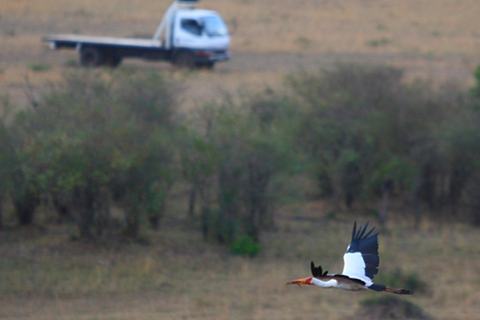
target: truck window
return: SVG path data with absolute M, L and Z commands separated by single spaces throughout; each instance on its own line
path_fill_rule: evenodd
M 197 21 L 193 19 L 182 19 L 181 22 L 181 28 L 190 33 L 195 35 L 200 36 L 202 33 L 202 28 L 198 22 L 199 21 Z
M 226 25 L 222 19 L 218 16 L 213 15 L 211 16 L 204 17 L 202 21 L 204 26 L 205 32 L 206 32 L 208 36 L 213 37 L 220 36 L 224 36 L 228 35 L 228 30 Z

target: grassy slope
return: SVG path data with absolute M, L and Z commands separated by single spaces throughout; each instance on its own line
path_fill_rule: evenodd
M 312 205 L 280 210 L 276 231 L 265 233 L 262 239 L 263 251 L 260 257 L 253 259 L 229 256 L 223 249 L 202 243 L 199 232 L 170 219 L 159 233 L 150 235 L 153 245 L 124 244 L 116 247 L 88 246 L 70 241 L 67 227 L 52 228 L 45 232 L 24 230 L 22 236 L 17 229 L 2 234 L 0 249 L 2 260 L 0 278 L 0 318 L 5 319 L 181 319 L 309 319 L 317 317 L 333 319 L 341 319 L 354 313 L 359 299 L 384 293 L 360 292 L 356 293 L 307 287 L 303 289 L 283 285 L 284 281 L 292 278 L 308 276 L 310 259 L 333 272 L 341 272 L 343 252 L 350 236 L 352 217 L 344 216 L 334 220 L 325 218 L 320 205 Z M 479 267 L 480 235 L 477 230 L 461 225 L 439 225 L 429 222 L 423 223 L 419 230 L 413 230 L 403 222 L 393 220 L 380 235 L 381 268 L 379 276 L 384 278 L 399 268 L 406 274 L 415 274 L 429 285 L 428 293 L 405 297 L 440 319 L 473 319 L 478 312 Z
M 335 272 L 341 271 L 341 256 L 350 232 L 352 218 L 341 221 L 322 220 L 323 208 L 312 207 L 284 212 L 278 222 L 278 231 L 263 235 L 264 254 L 257 260 L 251 260 L 227 256 L 221 249 L 205 245 L 199 239 L 199 233 L 170 221 L 159 234 L 152 236 L 153 246 L 130 245 L 120 249 L 90 248 L 68 241 L 70 230 L 60 227 L 45 234 L 29 230 L 0 233 L 0 293 L 0 319 L 176 319 L 187 318 L 210 319 L 299 319 L 324 318 L 339 319 L 354 312 L 357 300 L 371 293 L 353 293 L 306 288 L 284 287 L 283 280 L 307 274 L 310 258 Z M 475 0 L 375 1 L 347 0 L 262 1 L 240 0 L 219 1 L 203 0 L 202 5 L 220 11 L 234 32 L 232 48 L 237 57 L 229 63 L 220 64 L 216 72 L 191 75 L 185 80 L 190 98 L 214 97 L 225 91 L 232 92 L 243 86 L 250 88 L 280 85 L 283 72 L 295 70 L 298 64 L 307 69 L 328 65 L 338 57 L 371 62 L 379 61 L 406 68 L 413 76 L 459 79 L 468 83 L 468 75 L 480 59 L 480 36 L 479 2 Z M 44 34 L 73 32 L 122 36 L 152 33 L 169 3 L 165 1 L 103 0 L 99 11 L 98 1 L 58 0 L 28 1 L 4 0 L 0 5 L 0 88 L 22 107 L 25 103 L 25 80 L 27 75 L 37 95 L 52 81 L 57 81 L 68 63 L 77 58 L 73 52 L 51 52 L 39 40 Z M 478 313 L 480 261 L 478 257 L 480 238 L 478 231 L 461 225 L 447 226 L 426 223 L 417 232 L 401 224 L 397 230 L 392 222 L 389 232 L 381 236 L 382 273 L 391 273 L 398 266 L 406 271 L 417 273 L 422 280 L 431 282 L 432 295 L 408 298 L 441 319 L 473 319 Z M 128 61 L 125 67 L 146 68 L 155 67 L 161 72 L 170 71 L 168 65 Z M 32 64 L 49 66 L 47 71 L 32 71 Z

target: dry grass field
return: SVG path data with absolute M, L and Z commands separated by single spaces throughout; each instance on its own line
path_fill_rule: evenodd
M 361 63 L 387 64 L 407 69 L 407 78 L 419 77 L 443 81 L 449 79 L 464 85 L 471 83 L 471 72 L 480 61 L 480 3 L 475 0 L 426 0 L 422 1 L 358 0 L 335 1 L 331 0 L 293 0 L 267 1 L 233 0 L 222 1 L 202 0 L 202 7 L 215 9 L 222 14 L 232 33 L 232 51 L 235 57 L 230 62 L 218 64 L 214 73 L 201 72 L 186 79 L 190 101 L 217 96 L 221 92 L 236 92 L 239 87 L 255 88 L 280 86 L 285 74 L 299 69 L 312 70 L 327 67 L 338 61 L 355 61 Z M 74 51 L 51 51 L 40 39 L 47 34 L 68 33 L 121 36 L 151 36 L 171 1 L 109 0 L 98 1 L 58 0 L 29 1 L 25 0 L 5 0 L 0 3 L 0 90 L 9 94 L 20 106 L 26 104 L 25 89 L 27 80 L 32 84 L 35 94 L 40 94 L 48 81 L 58 81 L 62 72 L 78 60 Z M 155 68 L 162 72 L 171 72 L 172 68 L 167 64 L 132 60 L 124 63 L 123 67 Z
M 341 271 L 343 253 L 350 235 L 353 215 L 341 215 L 329 220 L 322 205 L 314 203 L 285 209 L 278 213 L 277 228 L 262 235 L 262 254 L 254 259 L 230 256 L 223 248 L 202 243 L 200 231 L 182 224 L 181 216 L 167 217 L 161 230 L 148 236 L 150 244 L 87 245 L 69 240 L 73 226 L 37 227 L 21 230 L 13 228 L 0 233 L 0 319 L 70 319 L 74 320 L 115 319 L 352 319 L 361 299 L 382 294 L 366 292 L 357 293 L 309 288 L 285 287 L 282 282 L 291 278 L 307 276 L 311 259 L 334 272 Z M 220 11 L 232 32 L 233 60 L 217 65 L 212 73 L 204 71 L 186 74 L 175 71 L 168 64 L 131 60 L 122 64 L 122 68 L 153 69 L 182 78 L 186 86 L 184 108 L 191 108 L 201 101 L 243 88 L 257 90 L 266 87 L 281 87 L 285 74 L 299 70 L 315 70 L 328 67 L 339 61 L 390 65 L 405 68 L 407 80 L 418 77 L 440 82 L 450 80 L 466 87 L 472 83 L 471 73 L 480 62 L 480 2 L 476 0 L 344 0 L 281 0 L 277 1 L 229 0 L 222 1 L 202 0 L 200 5 Z M 50 51 L 40 38 L 46 34 L 71 33 L 120 36 L 151 35 L 171 1 L 135 0 L 1 0 L 0 5 L 0 95 L 8 94 L 18 107 L 28 106 L 27 91 L 39 97 L 49 84 L 61 80 L 64 70 L 75 70 L 77 57 L 73 51 Z M 393 217 L 380 237 L 381 274 L 392 275 L 397 270 L 414 275 L 428 284 L 427 291 L 407 298 L 437 319 L 475 320 L 480 314 L 480 231 L 461 224 L 444 224 L 424 221 L 417 231 L 399 215 Z
M 276 230 L 264 233 L 262 240 L 263 251 L 260 256 L 254 259 L 231 256 L 224 249 L 202 242 L 199 230 L 184 225 L 176 218 L 168 218 L 158 233 L 147 235 L 151 242 L 147 245 L 119 243 L 115 245 L 87 245 L 69 240 L 71 229 L 65 226 L 43 230 L 9 230 L 1 236 L 0 315 L 0 319 L 119 319 L 266 319 L 354 319 L 360 300 L 388 294 L 369 292 L 350 292 L 307 287 L 285 286 L 283 281 L 308 275 L 310 259 L 334 272 L 341 271 L 343 252 L 350 236 L 353 216 L 338 214 L 335 219 L 328 218 L 321 203 L 312 203 L 306 206 L 290 207 L 279 212 Z M 405 299 L 414 303 L 436 319 L 450 319 L 469 320 L 478 318 L 479 306 L 480 233 L 476 229 L 460 224 L 440 224 L 424 221 L 418 230 L 413 230 L 409 224 L 398 216 L 393 218 L 380 235 L 381 268 L 377 279 L 391 282 L 397 270 L 413 275 L 428 287 Z

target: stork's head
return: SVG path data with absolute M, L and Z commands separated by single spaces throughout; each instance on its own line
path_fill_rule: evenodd
M 307 277 L 309 278 L 303 278 L 294 280 L 286 281 L 285 284 L 288 285 L 293 284 L 297 284 L 300 288 L 302 284 L 309 285 L 311 285 L 312 277 Z

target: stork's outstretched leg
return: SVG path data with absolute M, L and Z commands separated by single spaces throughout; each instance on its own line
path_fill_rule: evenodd
M 390 288 L 380 284 L 373 284 L 367 288 L 376 291 L 383 291 L 398 294 L 413 294 L 413 291 L 408 289 L 398 288 Z

